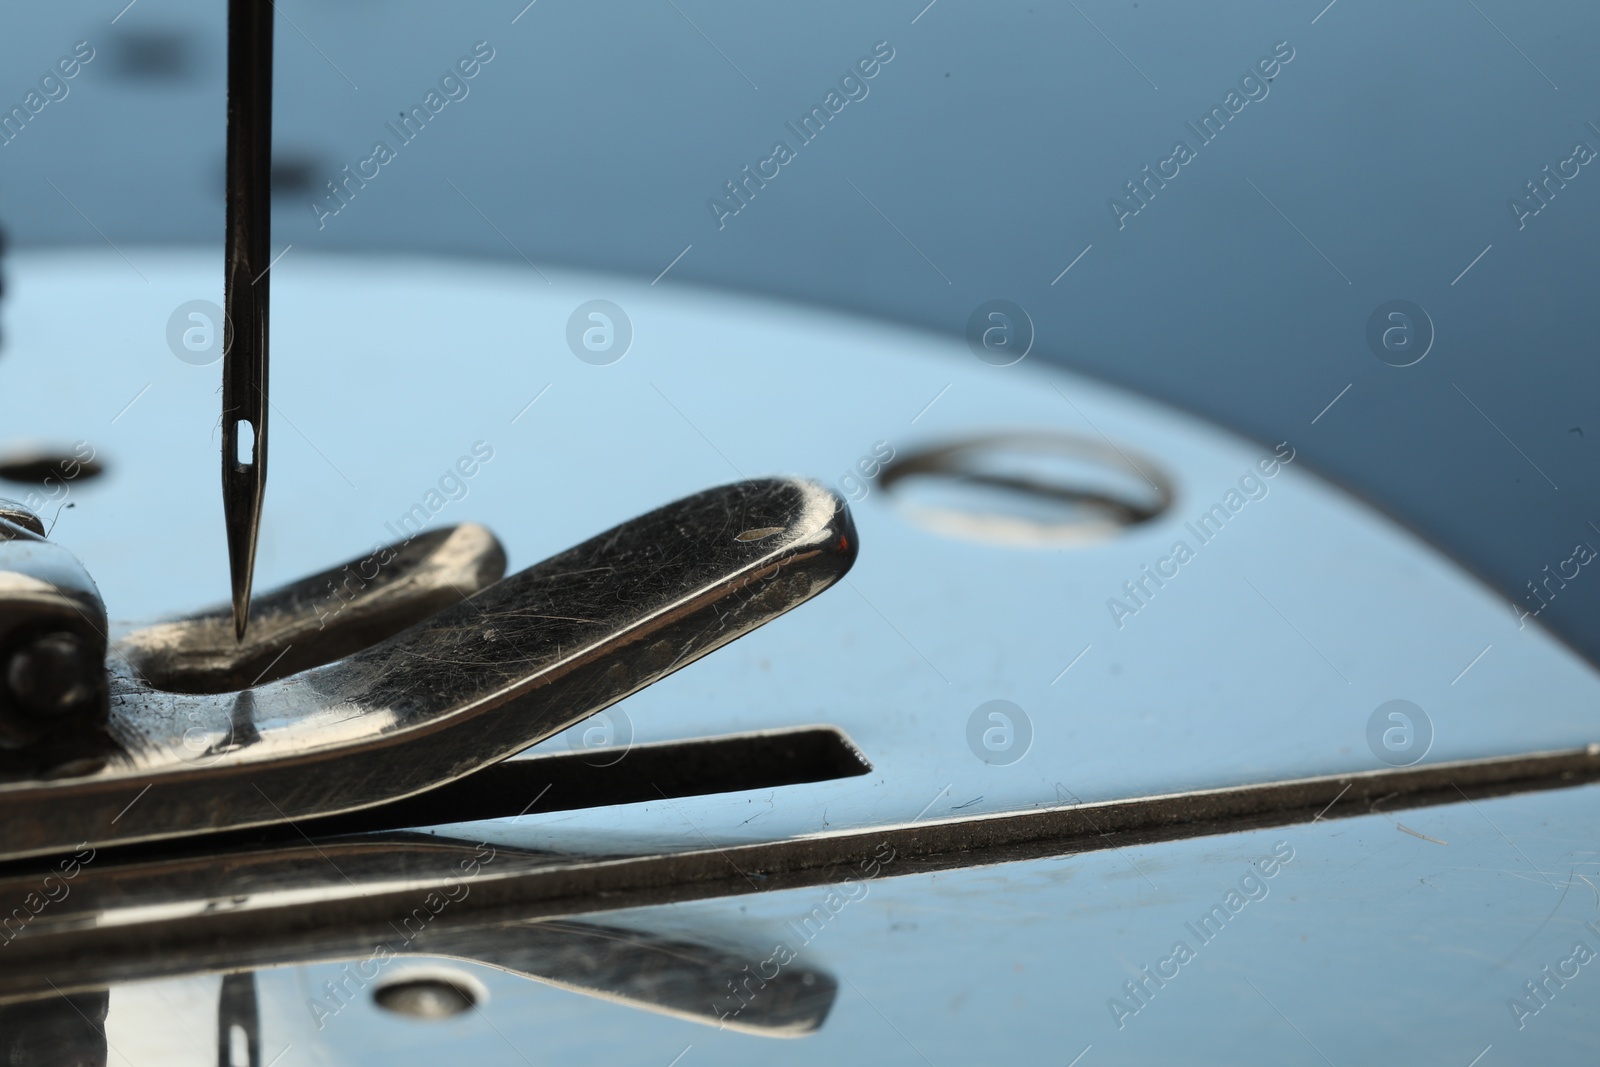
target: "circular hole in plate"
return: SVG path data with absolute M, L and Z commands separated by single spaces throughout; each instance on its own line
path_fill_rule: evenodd
M 81 446 L 76 450 L 73 446 L 30 445 L 7 449 L 0 453 L 0 479 L 18 483 L 41 485 L 51 481 L 63 482 L 92 480 L 105 472 L 105 466 L 95 458 L 91 449 L 87 458 L 82 454 Z
M 921 449 L 895 460 L 881 473 L 881 487 L 908 517 L 929 530 L 960 539 L 1020 547 L 1058 547 L 1088 544 L 1114 537 L 1127 528 L 1156 518 L 1170 506 L 1173 496 L 1171 481 L 1154 463 L 1106 442 L 1067 434 L 1043 431 L 986 435 Z
M 434 1020 L 449 1018 L 465 1012 L 487 999 L 487 991 L 480 982 L 463 972 L 441 969 L 425 971 L 412 971 L 395 975 L 374 990 L 373 997 L 378 1007 L 393 1013 L 417 1019 Z

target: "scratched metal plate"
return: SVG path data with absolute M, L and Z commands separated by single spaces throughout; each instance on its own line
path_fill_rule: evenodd
M 259 580 L 268 585 L 361 553 L 437 490 L 437 523 L 478 520 L 498 532 L 518 568 L 631 515 L 710 484 L 768 472 L 812 474 L 853 493 L 863 552 L 848 584 L 619 706 L 638 742 L 818 723 L 840 726 L 874 764 L 871 776 L 734 795 L 528 817 L 474 826 L 478 839 L 583 854 L 669 851 L 908 821 L 924 813 L 981 812 L 1382 767 L 1368 725 L 1382 704 L 1408 700 L 1430 730 L 1425 762 L 1584 745 L 1596 738 L 1600 685 L 1593 669 L 1446 559 L 1294 461 L 1281 468 L 1206 541 L 1188 529 L 1280 444 L 1246 442 L 1160 405 L 1029 361 L 996 368 L 952 340 L 814 309 L 593 275 L 421 260 L 296 255 L 275 267 L 275 424 Z M 1246 1034 L 1280 1062 L 1407 1060 L 1397 1043 L 1464 1062 L 1501 1037 L 1560 1058 L 1585 1041 L 1580 978 L 1519 1034 L 1504 1002 L 1543 965 L 1566 957 L 1587 897 L 1581 828 L 1595 793 L 1586 790 L 1407 814 L 1405 834 L 1386 818 L 877 882 L 805 956 L 841 977 L 836 1012 L 817 1035 L 788 1044 L 732 1035 L 488 974 L 485 1012 L 428 1028 L 362 1007 L 318 1030 L 304 1002 L 323 972 L 301 967 L 263 975 L 265 1055 L 292 1044 L 307 1062 L 434 1062 L 441 1041 L 490 1063 L 544 1057 L 665 1063 L 690 1043 L 697 1063 L 750 1057 L 951 1062 L 1069 1060 L 1088 1044 L 1107 1062 L 1233 1061 Z M 130 621 L 223 598 L 227 574 L 215 480 L 217 366 L 192 366 L 167 347 L 168 316 L 186 300 L 218 299 L 215 255 L 134 247 L 104 252 L 25 253 L 11 259 L 4 389 L 30 401 L 7 416 L 6 440 L 89 441 L 110 473 L 66 488 L 54 530 L 99 580 L 113 617 Z M 953 538 L 921 526 L 857 465 L 886 443 L 897 455 L 1002 429 L 1041 430 L 1112 445 L 1161 471 L 1176 492 L 1164 516 L 1090 544 L 1039 549 Z M 1194 964 L 1119 1031 L 1105 1002 L 1280 839 L 1292 840 L 1297 857 Z M 709 926 L 757 939 L 811 907 L 812 890 L 660 909 L 625 918 L 651 927 Z M 629 350 L 606 366 L 578 358 L 566 340 L 573 312 L 595 299 L 613 301 L 632 323 Z M 979 754 L 968 727 L 991 700 L 1013 702 L 1032 735 L 1026 751 Z M 155 1040 L 145 997 L 188 996 L 170 983 L 112 999 L 111 1041 Z M 1139 602 L 1123 590 L 1182 540 L 1194 556 Z M 445 472 L 476 445 L 493 453 L 472 478 L 444 483 Z M 1360 1031 L 1350 1019 L 1394 1019 Z

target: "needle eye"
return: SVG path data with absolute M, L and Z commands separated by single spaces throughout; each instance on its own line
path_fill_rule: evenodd
M 255 457 L 255 432 L 252 423 L 246 419 L 239 419 L 236 424 L 236 452 L 235 461 L 240 468 L 244 468 L 254 465 Z

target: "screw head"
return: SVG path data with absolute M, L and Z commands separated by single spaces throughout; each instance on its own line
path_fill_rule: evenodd
M 45 719 L 69 716 L 84 710 L 95 701 L 98 693 L 97 674 L 101 665 L 85 640 L 74 633 L 63 631 L 41 636 L 13 651 L 5 666 L 4 682 L 9 693 L 20 709 L 32 716 Z

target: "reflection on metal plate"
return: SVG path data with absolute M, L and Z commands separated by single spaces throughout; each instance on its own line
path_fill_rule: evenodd
M 1600 948 L 1593 844 L 1562 830 L 1589 818 L 1600 696 L 1595 670 L 1439 553 L 1304 468 L 1292 424 L 1275 441 L 1247 442 L 1163 406 L 1029 361 L 996 367 L 956 342 L 843 315 L 599 276 L 393 258 L 356 261 L 297 252 L 275 268 L 278 438 L 257 566 L 263 588 L 313 573 L 392 541 L 406 516 L 493 529 L 516 570 L 663 502 L 731 481 L 776 475 L 816 477 L 849 501 L 862 546 L 856 569 L 828 594 L 620 703 L 638 746 L 823 727 L 842 731 L 871 768 L 734 791 L 605 797 L 490 819 L 441 795 L 414 834 L 234 844 L 257 861 L 107 850 L 79 865 L 72 898 L 39 913 L 7 951 L 37 964 L 58 944 L 99 958 L 111 994 L 106 1039 L 153 1027 L 118 1008 L 135 979 L 182 983 L 181 973 L 257 968 L 261 1053 L 337 1062 L 538 1062 L 926 1062 L 1233 1063 L 1246 1046 L 1270 1063 L 1455 1062 L 1574 1062 L 1600 998 L 1574 943 Z M 220 512 L 199 489 L 212 483 L 215 369 L 176 358 L 163 333 L 172 308 L 217 295 L 207 254 L 136 249 L 148 285 L 108 251 L 15 255 L 4 359 L 9 438 L 86 442 L 107 472 L 92 482 L 63 482 L 45 511 L 98 582 L 112 617 L 134 623 L 219 601 L 227 584 Z M 597 928 L 716 966 L 642 991 L 606 955 L 539 945 L 540 964 L 507 962 L 511 931 L 550 933 L 532 919 Z M 408 966 L 462 968 L 489 992 L 474 1010 L 430 1021 L 384 1013 L 364 977 L 379 947 Z M 631 324 L 626 359 L 583 359 L 565 341 L 573 311 L 604 299 Z M 1198 789 L 1261 798 L 1287 817 L 1237 807 L 1230 822 L 1155 833 L 1152 820 L 1180 821 Z M 197 863 L 180 893 L 134 907 L 136 878 Z M 1046 827 L 1037 851 L 983 850 L 980 828 Z M 990 515 L 977 536 L 948 537 L 928 511 Z M 1505 789 L 1474 779 L 1486 764 L 1514 779 L 1528 753 L 1557 753 Z M 153 966 L 136 945 L 159 932 L 188 947 Z M 1038 441 L 1074 441 L 1070 462 L 1040 464 Z M 691 857 L 701 880 L 715 891 L 677 892 Z M 529 752 L 572 757 L 567 735 Z M 47 874 L 37 860 L 3 884 Z M 969 449 L 998 438 L 1034 448 Z

